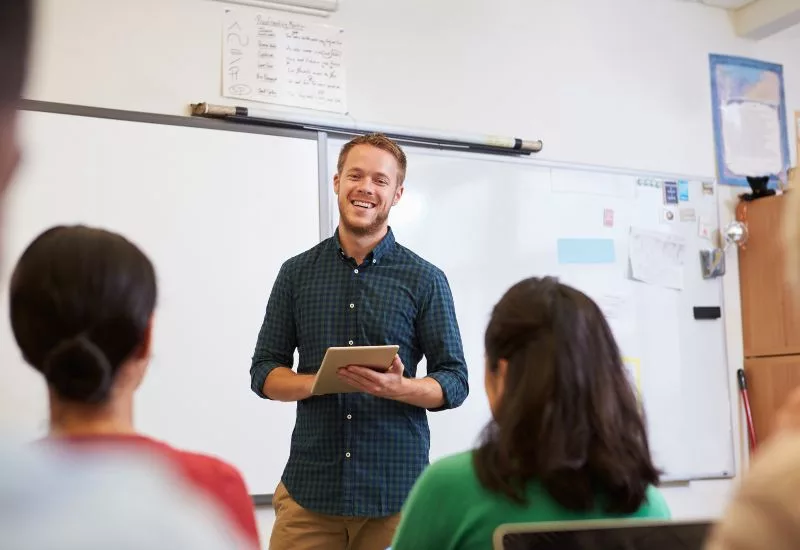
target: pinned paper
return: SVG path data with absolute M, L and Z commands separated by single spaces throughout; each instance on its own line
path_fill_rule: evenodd
M 610 228 L 614 226 L 614 210 L 606 208 L 608 209 L 604 209 L 603 221 L 603 225 Z
M 698 237 L 708 240 L 712 240 L 713 227 L 709 224 L 701 217 L 698 221 Z
M 704 195 L 713 195 L 714 193 L 714 182 L 705 181 L 703 182 L 702 183 L 702 190 Z
M 685 180 L 678 180 L 678 195 L 679 201 L 684 202 L 689 201 L 689 182 Z
M 614 241 L 610 239 L 576 238 L 565 238 L 557 240 L 558 258 L 559 264 L 590 264 L 615 263 L 615 250 Z
M 631 227 L 629 241 L 629 259 L 632 279 L 653 285 L 680 290 L 684 288 L 683 271 L 686 244 L 682 236 Z
M 679 201 L 678 186 L 677 182 L 673 181 L 665 181 L 663 184 L 663 188 L 664 204 L 676 205 Z
M 696 213 L 694 208 L 690 208 L 681 208 L 679 212 L 680 222 L 692 222 L 696 221 Z

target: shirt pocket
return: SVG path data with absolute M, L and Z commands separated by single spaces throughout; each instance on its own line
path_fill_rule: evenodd
M 416 315 L 416 307 L 412 299 L 402 291 L 394 291 L 388 295 L 365 297 L 365 307 L 361 310 L 364 317 L 362 325 L 364 329 L 367 341 L 372 345 L 400 345 L 402 349 L 416 349 L 415 323 Z

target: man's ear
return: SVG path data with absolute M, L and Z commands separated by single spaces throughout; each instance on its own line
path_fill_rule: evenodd
M 403 194 L 404 190 L 404 184 L 400 183 L 402 184 L 398 185 L 396 190 L 395 191 L 393 202 L 393 206 L 397 204 L 401 198 Z
M 338 196 L 339 190 L 340 176 L 338 173 L 334 175 L 333 183 L 334 193 Z

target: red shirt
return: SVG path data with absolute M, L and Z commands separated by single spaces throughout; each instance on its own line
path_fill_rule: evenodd
M 72 444 L 101 446 L 110 444 L 116 447 L 127 445 L 152 452 L 165 458 L 180 471 L 191 484 L 209 496 L 226 513 L 233 524 L 239 527 L 247 538 L 253 542 L 256 548 L 261 547 L 256 523 L 253 503 L 241 474 L 232 466 L 216 458 L 210 456 L 178 450 L 162 442 L 140 435 L 110 435 L 59 436 L 58 439 Z

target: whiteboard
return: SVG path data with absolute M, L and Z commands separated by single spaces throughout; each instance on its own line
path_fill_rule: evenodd
M 135 424 L 140 431 L 181 448 L 217 455 L 241 469 L 251 494 L 273 493 L 287 459 L 295 411 L 294 405 L 264 401 L 250 390 L 249 364 L 272 285 L 282 261 L 319 242 L 317 140 L 41 112 L 25 111 L 22 116 L 24 162 L 7 201 L 0 308 L 8 312 L 7 280 L 22 250 L 42 230 L 57 223 L 84 223 L 120 232 L 142 247 L 156 265 L 160 293 L 155 322 L 153 359 L 135 402 Z M 41 376 L 21 360 L 6 314 L 0 317 L 0 428 L 6 435 L 25 440 L 45 435 L 47 423 L 46 391 Z
M 471 393 L 461 408 L 429 414 L 432 460 L 471 448 L 490 416 L 483 386 L 484 364 L 483 335 L 493 306 L 511 285 L 529 276 L 554 275 L 589 294 L 604 310 L 628 365 L 636 378 L 647 419 L 651 450 L 667 481 L 734 476 L 734 449 L 723 318 L 711 322 L 693 319 L 693 306 L 722 306 L 722 280 L 702 280 L 698 250 L 711 248 L 711 242 L 699 236 L 700 219 L 710 227 L 718 227 L 716 195 L 704 193 L 701 181 L 690 181 L 687 201 L 680 201 L 680 208 L 693 209 L 697 220 L 680 222 L 677 207 L 671 222 L 664 215 L 663 189 L 640 184 L 640 178 L 653 176 L 624 171 L 542 163 L 531 160 L 407 147 L 408 167 L 404 196 L 389 216 L 397 241 L 443 269 L 451 285 L 469 371 Z M 630 279 L 628 260 L 628 238 L 631 227 L 683 236 L 686 242 L 683 290 L 657 287 Z M 565 238 L 611 238 L 613 259 L 610 263 L 585 264 L 559 264 L 558 240 Z M 331 177 L 343 140 L 329 140 L 327 166 Z M 332 227 L 339 221 L 335 201 L 328 196 Z M 604 226 L 606 210 L 613 211 L 613 227 Z

